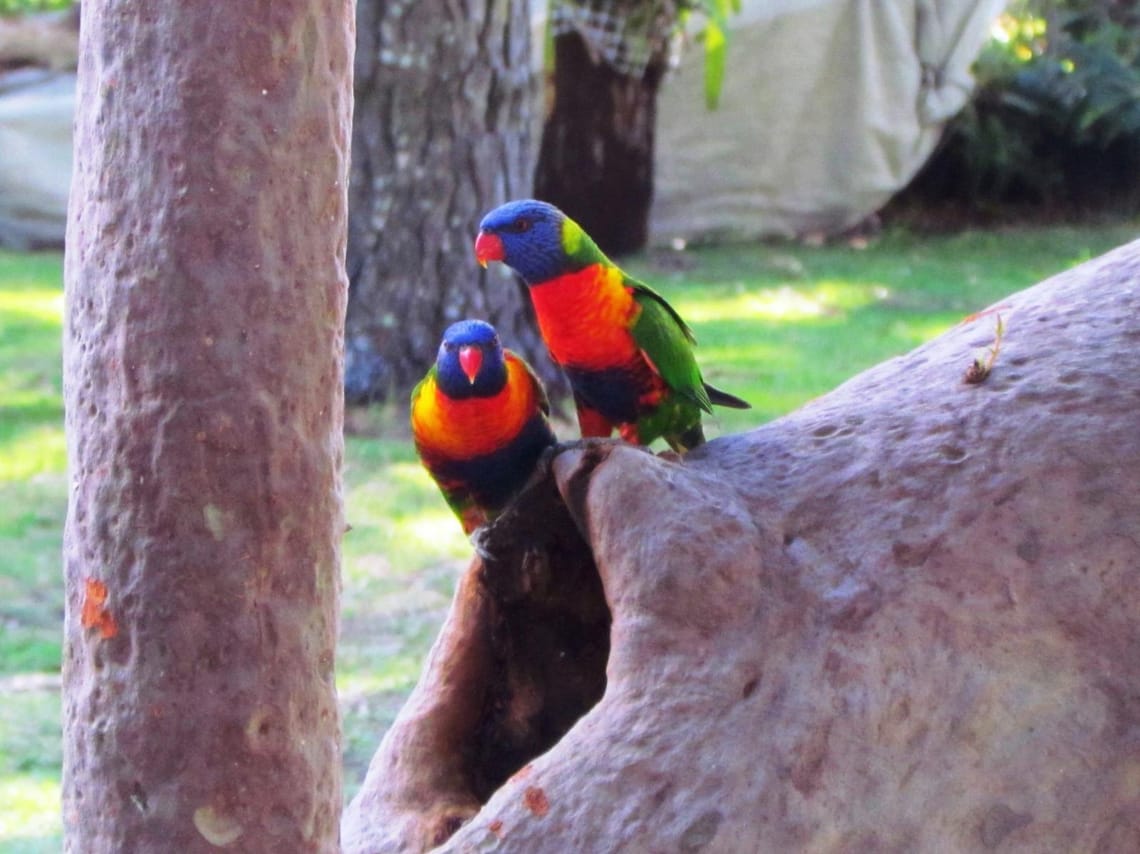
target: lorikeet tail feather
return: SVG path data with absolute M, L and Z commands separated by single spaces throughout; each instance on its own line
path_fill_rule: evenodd
M 705 383 L 704 386 L 707 393 L 712 404 L 724 407 L 739 409 L 750 409 L 751 405 L 747 402 L 737 397 Z

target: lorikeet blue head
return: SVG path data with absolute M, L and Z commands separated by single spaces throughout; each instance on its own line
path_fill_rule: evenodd
M 476 258 L 484 267 L 490 261 L 501 261 L 513 269 L 530 285 L 543 283 L 566 273 L 579 270 L 604 258 L 593 242 L 578 225 L 555 206 L 538 200 L 529 199 L 509 202 L 493 210 L 483 218 L 475 245 Z
M 502 390 L 507 380 L 507 370 L 500 341 L 493 326 L 480 320 L 463 320 L 450 325 L 445 332 L 437 354 L 436 367 L 436 380 L 439 388 L 452 399 L 493 396 Z

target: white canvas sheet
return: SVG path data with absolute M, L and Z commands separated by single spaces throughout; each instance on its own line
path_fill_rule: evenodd
M 64 237 L 72 158 L 72 126 L 75 101 L 75 74 L 30 69 L 0 76 L 0 246 L 23 248 L 61 245 Z
M 651 242 L 662 245 L 679 238 L 687 242 L 841 232 L 875 211 L 909 181 L 933 151 L 945 122 L 965 104 L 973 84 L 969 70 L 1005 0 L 745 0 L 742 12 L 730 21 L 728 68 L 719 109 L 709 112 L 703 101 L 703 58 L 697 45 L 685 50 L 680 68 L 665 81 L 660 95 Z

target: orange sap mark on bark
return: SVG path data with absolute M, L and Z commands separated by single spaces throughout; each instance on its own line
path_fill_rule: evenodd
M 118 630 L 117 622 L 105 605 L 108 595 L 107 586 L 99 579 L 87 578 L 85 582 L 84 598 L 81 610 L 81 625 L 85 628 L 97 628 L 102 638 L 107 639 L 117 636 Z
M 549 802 L 543 790 L 539 787 L 531 786 L 526 789 L 524 793 L 524 804 L 531 813 L 538 817 L 544 817 L 549 811 Z

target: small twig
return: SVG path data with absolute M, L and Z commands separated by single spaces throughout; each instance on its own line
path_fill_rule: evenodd
M 978 352 L 965 374 L 964 381 L 969 384 L 979 384 L 985 381 L 991 372 L 998 356 L 1000 349 L 1005 329 L 1004 322 L 1001 315 L 997 313 L 994 343 L 987 348 Z

